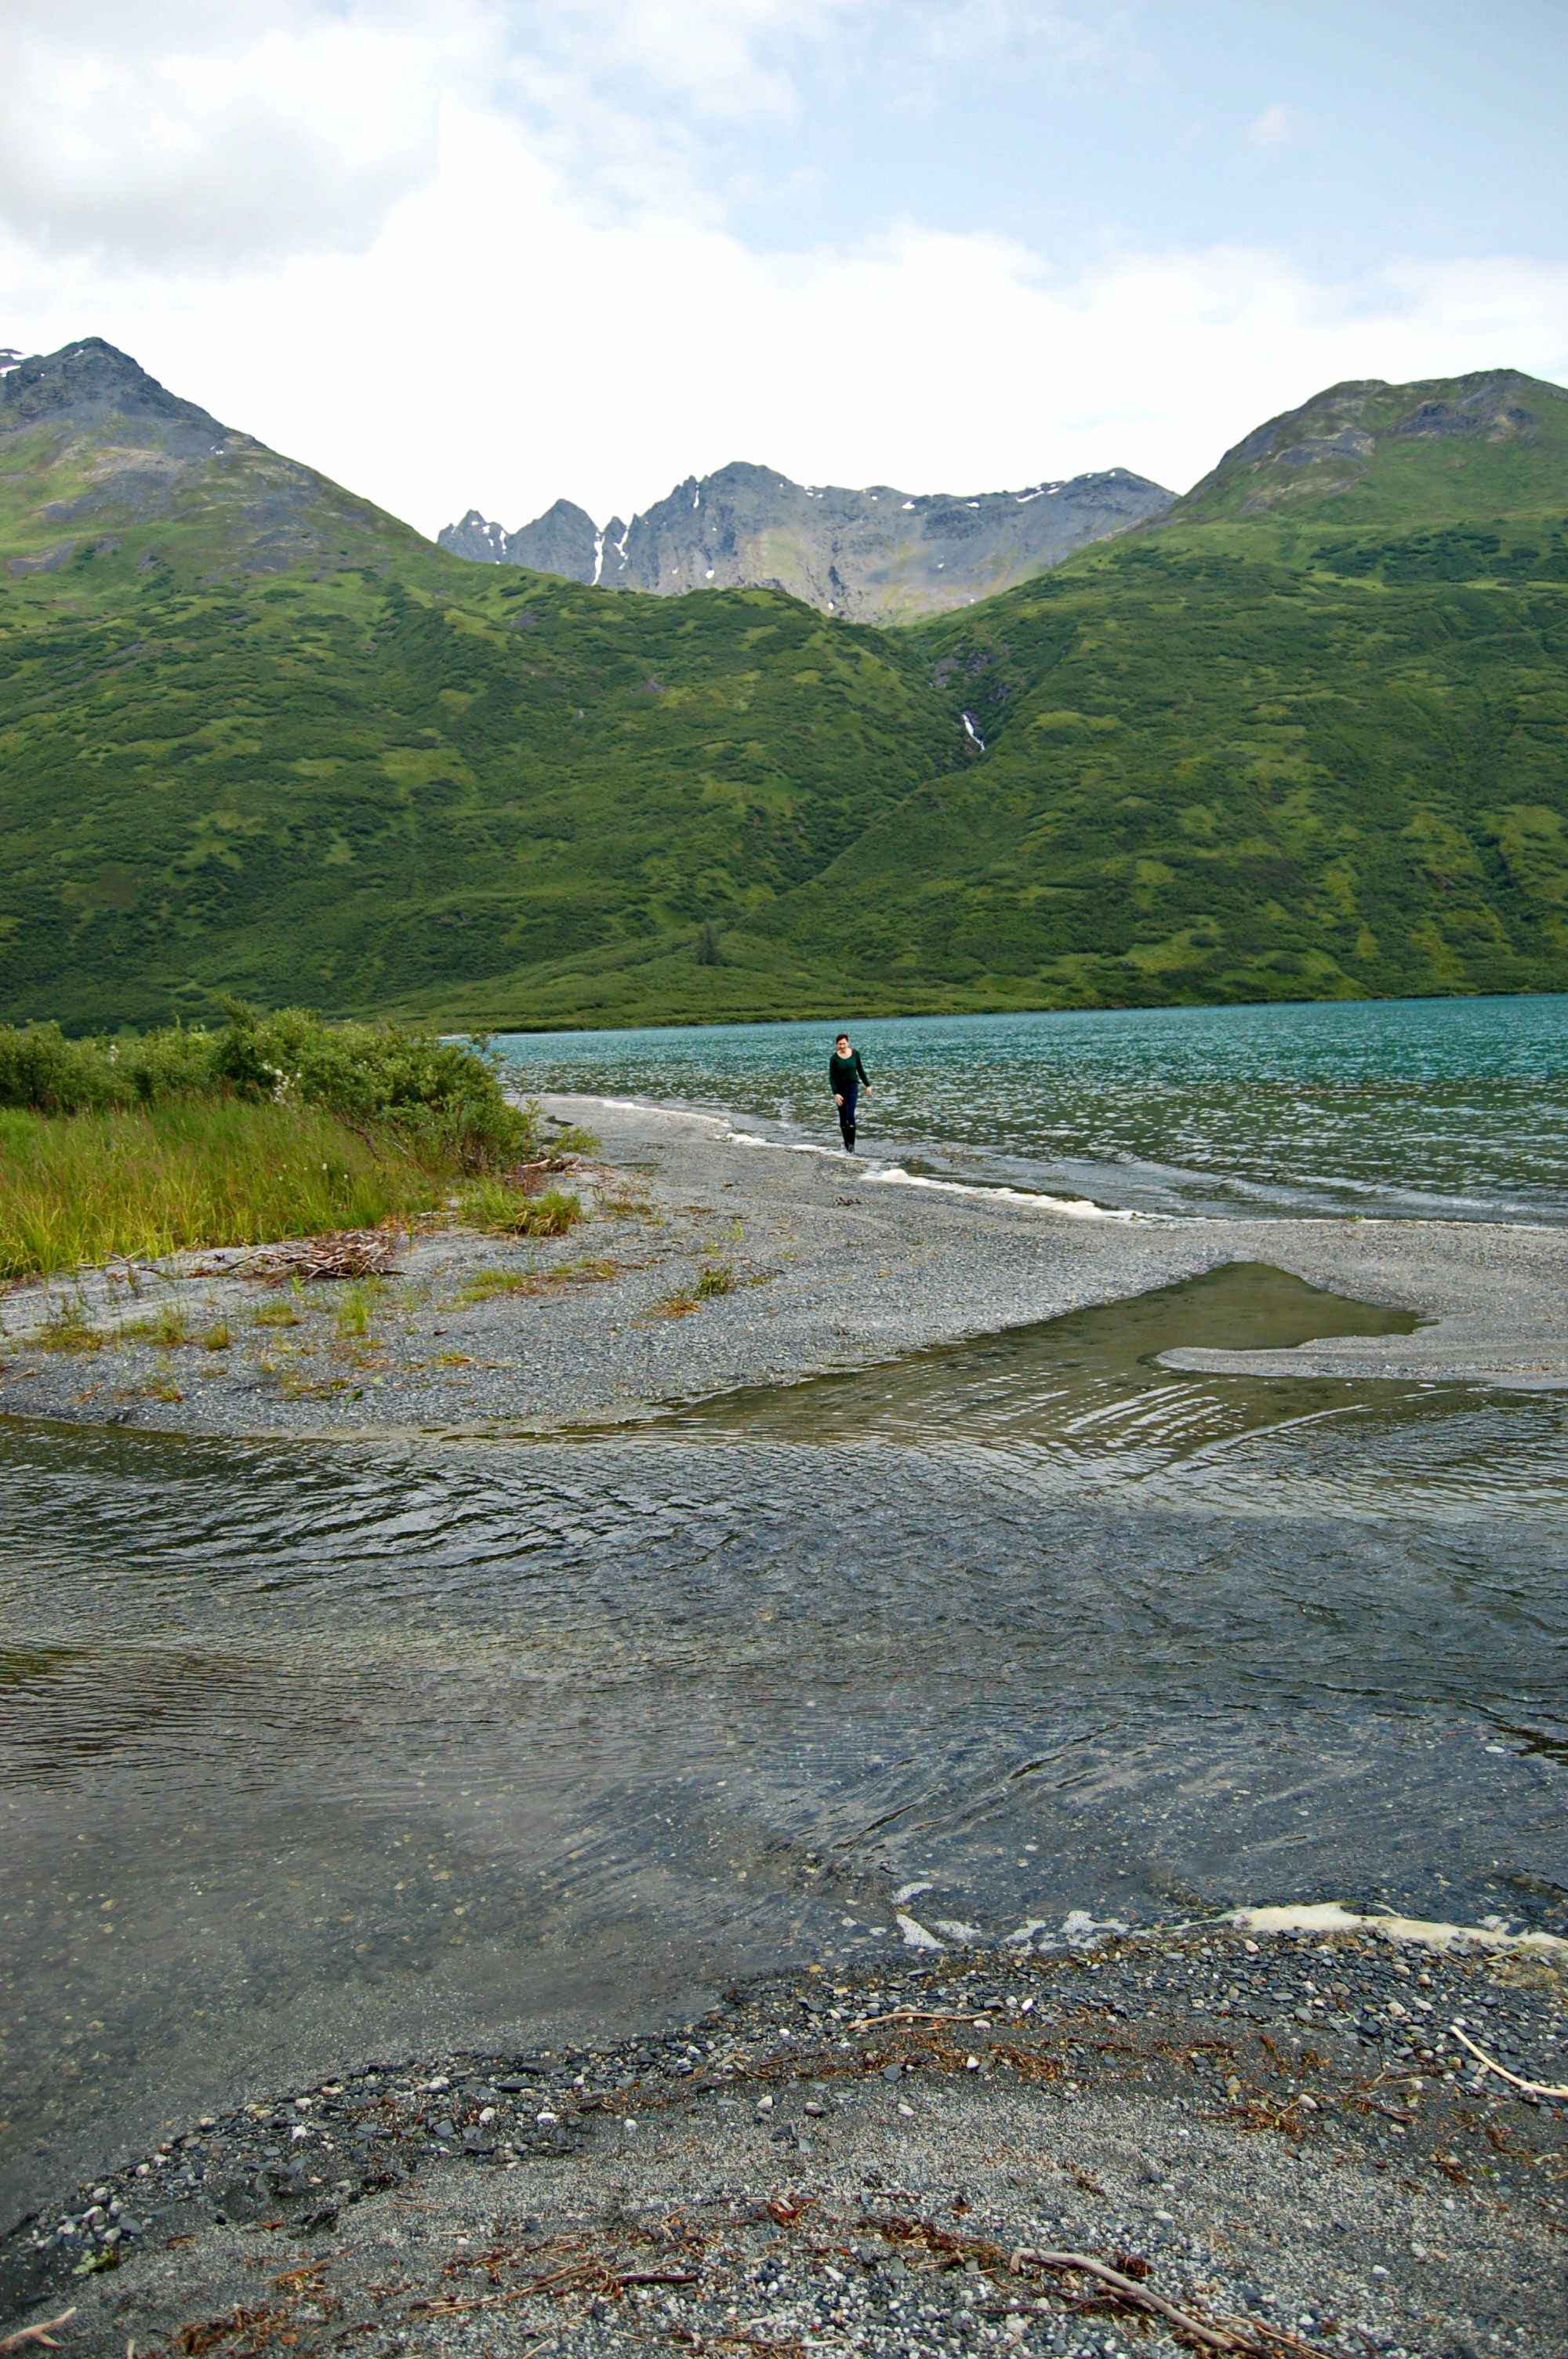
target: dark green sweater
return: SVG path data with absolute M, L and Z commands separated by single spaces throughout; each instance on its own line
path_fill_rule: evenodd
M 852 1049 L 849 1058 L 841 1058 L 836 1050 L 829 1055 L 828 1072 L 830 1092 L 836 1096 L 848 1096 L 862 1086 L 869 1088 L 870 1082 L 859 1049 Z

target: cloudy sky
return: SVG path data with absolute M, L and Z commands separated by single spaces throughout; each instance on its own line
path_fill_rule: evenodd
M 737 456 L 806 480 L 970 492 L 1121 463 L 1182 489 L 1249 426 L 1343 376 L 1407 378 L 1503 364 L 1568 379 L 1568 183 L 1563 171 L 1568 11 L 1555 0 L 7 0 L 0 30 L 0 342 L 35 352 L 93 332 L 122 345 L 172 387 L 431 531 L 472 504 L 514 527 L 564 494 L 603 520 Z

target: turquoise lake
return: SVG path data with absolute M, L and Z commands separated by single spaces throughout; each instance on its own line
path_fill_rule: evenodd
M 849 1025 L 874 1084 L 861 1109 L 861 1152 L 933 1176 L 1022 1187 L 1147 1211 L 1243 1215 L 1265 1212 L 1562 1222 L 1568 1217 L 1568 995 L 1525 997 L 886 1019 Z M 495 1044 L 527 1088 L 648 1100 L 736 1115 L 770 1136 L 837 1144 L 825 1074 L 832 1022 L 502 1035 Z

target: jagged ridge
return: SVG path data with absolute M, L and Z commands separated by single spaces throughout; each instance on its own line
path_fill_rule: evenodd
M 708 588 L 778 588 L 829 614 L 874 623 L 902 622 L 976 602 L 1039 575 L 1080 548 L 1158 516 L 1171 506 L 1172 494 L 1124 469 L 1037 484 L 1018 492 L 912 495 L 887 484 L 857 489 L 803 486 L 768 468 L 738 461 L 704 478 L 691 477 L 627 526 L 617 516 L 600 531 L 583 509 L 562 500 L 533 523 L 511 534 L 473 510 L 438 536 L 442 547 L 470 560 L 533 567 L 582 582 L 668 596 Z

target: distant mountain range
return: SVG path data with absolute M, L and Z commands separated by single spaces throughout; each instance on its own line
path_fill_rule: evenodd
M 841 618 L 890 625 L 974 603 L 1040 575 L 1078 549 L 1158 516 L 1172 506 L 1173 494 L 1123 469 L 1036 484 L 1016 492 L 913 495 L 883 484 L 862 490 L 802 486 L 767 467 L 736 462 L 704 478 L 691 477 L 628 525 L 617 516 L 600 529 L 584 510 L 562 499 L 532 523 L 511 534 L 473 509 L 438 536 L 440 546 L 470 560 L 524 566 L 585 583 L 671 596 L 702 589 L 773 588 Z
M 703 550 L 701 595 L 619 596 L 549 570 L 463 561 L 359 497 L 164 389 L 124 354 L 92 338 L 0 366 L 0 1020 L 55 1016 L 77 1027 L 211 1016 L 222 993 L 482 1027 L 1568 989 L 1568 392 L 1508 370 L 1413 385 L 1340 384 L 1246 436 L 1192 494 L 998 594 L 884 629 L 765 587 L 725 587 L 706 533 L 751 495 L 831 537 L 830 505 L 758 470 L 730 470 L 649 513 L 647 576 L 667 590 Z M 903 507 L 893 537 L 960 509 L 992 549 L 1060 505 L 1043 493 Z M 580 527 L 568 511 L 557 556 L 581 562 Z

